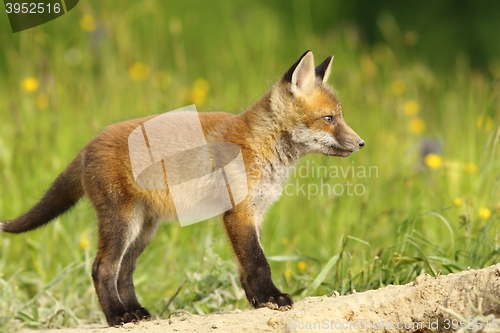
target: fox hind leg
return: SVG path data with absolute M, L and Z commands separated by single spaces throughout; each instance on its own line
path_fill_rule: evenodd
M 117 283 L 117 287 L 120 298 L 127 311 L 135 315 L 140 320 L 150 319 L 151 315 L 145 308 L 143 308 L 137 299 L 133 282 L 133 273 L 135 270 L 137 260 L 149 243 L 156 232 L 160 221 L 158 218 L 146 217 L 143 224 L 139 235 L 128 248 L 122 260 Z
M 96 259 L 93 266 L 92 275 L 95 289 L 102 309 L 110 326 L 131 322 L 150 317 L 148 312 L 142 307 L 137 300 L 132 280 L 132 274 L 135 268 L 136 259 L 149 242 L 158 224 L 148 224 L 136 213 L 127 214 L 121 213 L 116 210 L 100 210 L 98 214 L 99 226 L 99 241 Z

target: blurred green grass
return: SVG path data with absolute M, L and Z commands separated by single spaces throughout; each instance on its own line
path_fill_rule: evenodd
M 335 55 L 330 81 L 344 106 L 346 120 L 367 143 L 363 150 L 346 159 L 308 155 L 297 167 L 305 173 L 290 177 L 288 191 L 267 213 L 262 242 L 278 286 L 298 300 L 304 296 L 361 291 L 395 283 L 407 283 L 423 272 L 434 275 L 490 265 L 499 261 L 499 188 L 498 115 L 500 111 L 499 88 L 480 72 L 471 70 L 465 57 L 456 57 L 453 71 L 445 75 L 437 73 L 412 56 L 412 46 L 391 38 L 372 47 L 365 46 L 354 28 L 348 26 L 318 34 L 310 29 L 310 17 L 297 1 L 293 2 L 295 27 L 291 32 L 272 9 L 258 2 L 251 4 L 241 1 L 207 3 L 195 0 L 191 6 L 175 2 L 103 2 L 98 5 L 82 2 L 63 18 L 18 34 L 0 33 L 0 68 L 3 74 L 0 79 L 0 219 L 15 218 L 33 205 L 84 144 L 111 123 L 174 109 L 195 102 L 200 111 L 241 112 L 260 96 L 307 49 L 313 50 L 317 63 L 331 54 Z M 89 277 L 95 249 L 95 215 L 86 200 L 47 227 L 22 236 L 0 236 L 0 331 L 13 331 L 21 327 L 57 327 L 104 321 Z M 157 316 L 181 309 L 199 313 L 249 307 L 240 288 L 231 249 L 218 218 L 182 228 L 175 224 L 163 225 L 140 261 L 134 278 L 141 302 Z M 343 170 L 376 167 L 370 178 L 353 175 L 334 177 L 317 174 L 321 166 Z M 323 184 L 347 190 L 347 182 L 363 189 L 362 195 L 313 194 Z M 389 35 L 394 26 L 390 20 L 381 19 L 379 28 Z M 0 15 L 0 28 L 9 32 L 6 18 Z M 38 86 L 34 88 L 26 78 L 34 78 Z

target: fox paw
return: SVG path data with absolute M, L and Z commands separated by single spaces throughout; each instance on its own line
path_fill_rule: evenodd
M 130 322 L 134 323 L 139 321 L 141 320 L 145 320 L 150 319 L 151 316 L 149 312 L 144 308 L 137 308 L 139 309 L 130 310 L 121 314 L 117 316 L 112 317 L 108 322 L 110 326 L 120 326 L 126 323 L 130 323 Z
M 108 319 L 108 324 L 111 326 L 120 326 L 126 323 L 133 322 L 137 322 L 138 318 L 135 314 L 127 312 L 125 312 L 117 316 L 113 316 L 112 318 Z
M 144 308 L 140 308 L 130 311 L 132 313 L 139 319 L 137 320 L 148 320 L 151 318 L 151 314 Z
M 286 311 L 291 309 L 293 305 L 293 301 L 289 295 L 287 294 L 277 294 L 275 295 L 271 295 L 264 298 L 264 301 L 260 302 L 253 302 L 255 303 L 257 308 L 263 307 L 267 307 L 273 310 L 275 310 Z

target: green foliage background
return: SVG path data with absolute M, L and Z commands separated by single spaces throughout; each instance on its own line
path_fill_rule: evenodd
M 468 22 L 457 20 L 460 15 L 446 9 L 456 2 L 418 7 L 411 1 L 399 6 L 389 0 L 369 9 L 360 2 L 320 1 L 127 1 L 109 0 L 97 3 L 82 2 L 68 14 L 42 26 L 12 35 L 6 15 L 0 16 L 0 219 L 15 218 L 33 205 L 84 144 L 113 122 L 167 111 L 195 102 L 200 111 L 242 112 L 278 79 L 305 50 L 312 49 L 318 63 L 332 53 L 335 58 L 330 80 L 344 106 L 346 120 L 366 140 L 366 148 L 346 159 L 312 155 L 302 160 L 289 182 L 288 192 L 268 212 L 261 241 L 271 262 L 275 283 L 298 300 L 307 295 L 342 294 L 409 282 L 422 272 L 437 275 L 499 262 L 499 184 L 498 119 L 500 111 L 498 30 L 489 16 L 498 11 L 498 5 L 464 5 Z M 0 237 L 0 331 L 6 332 L 25 327 L 57 327 L 104 321 L 92 285 L 90 272 L 95 249 L 95 215 L 86 200 L 47 227 L 25 235 Z M 220 220 L 214 219 L 183 228 L 175 224 L 163 225 L 141 259 L 134 279 L 141 301 L 156 316 L 165 318 L 172 311 L 183 309 L 197 313 L 249 307 L 240 288 L 234 260 Z M 346 191 L 349 184 L 364 190 L 360 195 L 313 193 L 324 184 Z M 321 167 L 347 171 L 347 175 L 312 173 Z M 349 170 L 378 170 L 366 177 Z M 418 20 L 426 14 L 429 23 Z

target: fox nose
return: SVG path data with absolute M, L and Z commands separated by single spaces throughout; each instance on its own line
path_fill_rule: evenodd
M 359 149 L 363 148 L 365 144 L 364 140 L 361 139 L 361 137 L 358 141 L 359 147 Z

